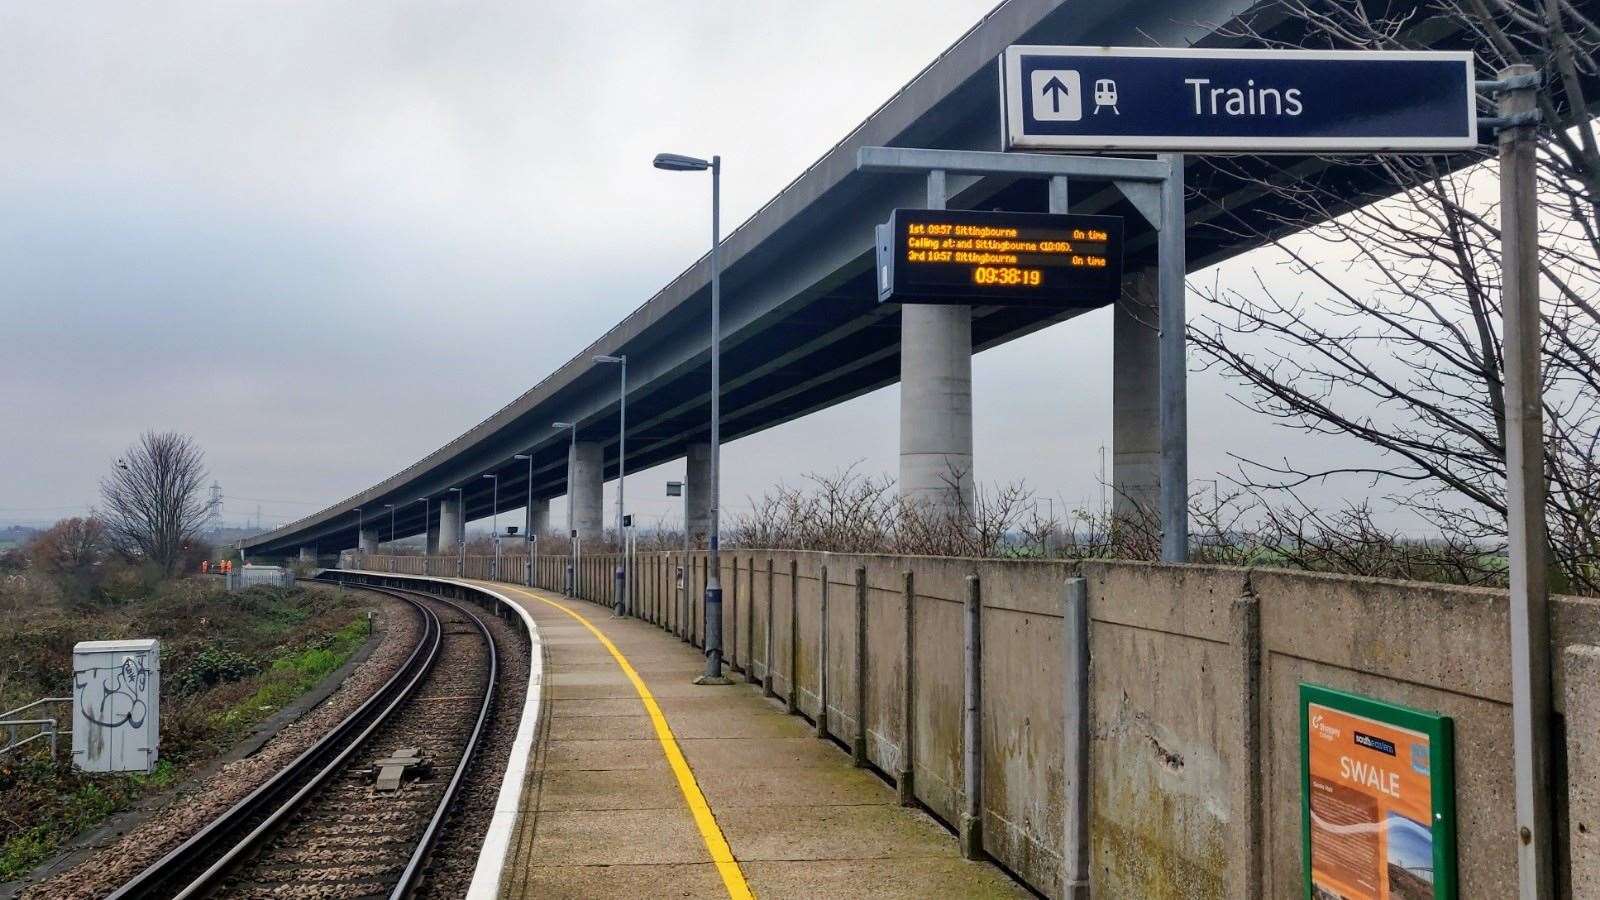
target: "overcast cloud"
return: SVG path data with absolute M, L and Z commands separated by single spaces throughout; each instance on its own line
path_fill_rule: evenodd
M 727 220 L 741 222 L 988 11 L 993 0 L 618 3 L 7 4 L 0 13 L 0 435 L 0 521 L 45 521 L 84 510 L 109 462 L 146 427 L 193 433 L 228 498 L 224 519 L 281 522 L 306 514 L 384 478 L 463 432 L 563 363 L 704 251 L 704 184 L 651 169 L 656 150 L 724 155 Z M 1059 503 L 1098 505 L 1099 448 L 1110 443 L 1110 314 L 1106 309 L 979 356 L 974 364 L 978 479 L 1024 480 Z M 870 473 L 895 471 L 898 392 L 894 387 L 730 445 L 723 456 L 729 510 L 775 481 L 853 464 Z M 1198 482 L 1233 468 L 1226 452 L 1276 446 L 1302 460 L 1349 459 L 1353 449 L 1315 444 L 1238 410 L 1214 375 L 1191 378 L 1192 474 Z M 648 519 L 673 513 L 660 487 L 682 464 L 640 474 L 629 502 Z

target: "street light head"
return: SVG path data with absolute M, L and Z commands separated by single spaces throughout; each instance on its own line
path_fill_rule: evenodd
M 653 163 L 655 168 L 671 171 L 701 171 L 711 168 L 711 163 L 707 160 L 676 154 L 662 153 L 655 156 Z
M 574 423 L 566 422 L 558 422 L 560 421 L 552 423 L 552 427 L 556 429 L 563 429 L 575 427 Z
M 497 479 L 497 474 L 483 474 L 480 478 L 487 479 Z
M 515 454 L 513 459 L 520 460 L 526 460 L 532 457 L 528 454 Z
M 592 358 L 595 363 L 610 364 L 621 363 L 625 361 L 625 356 L 597 355 Z

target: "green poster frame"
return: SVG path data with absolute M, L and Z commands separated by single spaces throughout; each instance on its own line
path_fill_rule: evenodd
M 1455 795 L 1454 738 L 1453 720 L 1449 717 L 1302 681 L 1299 685 L 1300 723 L 1302 851 L 1305 899 L 1313 899 L 1310 802 L 1309 706 L 1315 704 L 1427 735 L 1429 742 L 1435 897 L 1441 900 L 1459 900 Z

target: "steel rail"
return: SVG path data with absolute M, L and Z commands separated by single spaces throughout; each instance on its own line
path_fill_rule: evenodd
M 391 900 L 400 900 L 411 895 L 421 878 L 426 860 L 437 841 L 479 747 L 480 739 L 486 729 L 493 707 L 498 685 L 498 656 L 496 643 L 490 629 L 477 614 L 456 601 L 440 596 L 401 589 L 397 593 L 413 593 L 451 606 L 474 623 L 483 637 L 488 649 L 489 668 L 484 697 L 476 720 L 450 780 L 396 885 L 390 893 Z
M 384 589 L 366 588 L 403 599 L 417 610 L 425 631 L 403 665 L 378 690 L 324 736 L 260 786 L 108 896 L 107 900 L 128 900 L 150 897 L 188 898 L 208 890 L 240 858 L 336 772 L 349 757 L 415 691 L 434 664 L 442 646 L 442 626 L 437 615 L 420 601 Z M 173 890 L 173 883 L 270 808 L 266 818 L 235 842 L 200 874 L 179 890 Z M 315 773 L 285 800 L 279 800 L 309 772 Z M 322 761 L 340 744 L 344 746 L 326 764 Z

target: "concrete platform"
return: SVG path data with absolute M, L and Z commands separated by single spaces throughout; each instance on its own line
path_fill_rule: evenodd
M 526 608 L 537 623 L 545 649 L 546 720 L 533 760 L 502 894 L 508 897 L 650 896 L 655 897 L 1030 897 L 1030 893 L 993 865 L 960 860 L 955 838 L 929 815 L 897 806 L 892 788 L 870 773 L 853 767 L 845 751 L 815 738 L 809 725 L 744 683 L 712 688 L 691 685 L 705 663 L 700 651 L 637 619 L 611 619 L 607 607 L 502 583 L 484 584 Z

